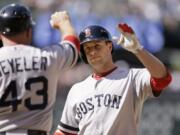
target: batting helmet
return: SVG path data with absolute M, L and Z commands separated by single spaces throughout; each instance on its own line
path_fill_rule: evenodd
M 106 29 L 101 26 L 97 25 L 91 25 L 87 27 L 82 30 L 79 35 L 80 43 L 80 56 L 82 60 L 86 63 L 88 63 L 87 60 L 83 47 L 84 43 L 90 42 L 93 41 L 103 40 L 112 42 L 112 38 L 110 34 Z M 112 50 L 113 52 L 113 49 Z
M 26 6 L 18 4 L 10 4 L 4 7 L 0 10 L 0 30 L 1 34 L 11 36 L 9 35 L 14 35 L 24 31 L 25 30 L 31 27 L 34 23 L 32 19 L 32 17 L 30 11 Z

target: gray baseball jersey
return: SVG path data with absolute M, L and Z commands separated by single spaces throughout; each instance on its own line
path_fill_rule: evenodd
M 8 47 L 4 47 L 0 49 L 0 108 L 0 132 L 8 131 L 9 130 L 18 128 L 31 129 L 37 130 L 50 131 L 52 124 L 52 108 L 55 101 L 56 93 L 58 78 L 63 70 L 69 67 L 73 66 L 77 59 L 78 55 L 77 51 L 73 44 L 68 41 L 64 41 L 59 45 L 55 45 L 45 49 L 41 49 L 29 46 L 21 45 L 12 46 Z
M 122 69 L 119 67 L 106 76 L 99 80 L 92 78 L 92 75 L 87 78 L 83 81 L 76 84 L 72 87 L 68 95 L 63 112 L 60 123 L 57 127 L 61 130 L 69 133 L 73 133 L 81 135 L 137 135 L 140 116 L 142 110 L 143 102 L 149 97 L 153 96 L 152 91 L 150 84 L 150 76 L 149 72 L 145 69 Z

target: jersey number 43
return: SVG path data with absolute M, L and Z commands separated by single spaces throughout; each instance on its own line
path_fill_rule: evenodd
M 32 97 L 28 97 L 28 98 L 24 100 L 24 104 L 27 109 L 30 110 L 44 109 L 47 105 L 48 101 L 48 96 L 47 92 L 48 88 L 48 81 L 45 77 L 42 76 L 34 78 L 29 78 L 25 83 L 25 88 L 27 91 L 31 91 L 32 89 L 31 87 L 33 84 L 40 83 L 42 84 L 42 88 L 40 89 L 34 90 L 33 88 L 33 91 L 36 91 L 36 95 L 39 96 L 41 96 L 42 101 L 39 103 L 33 104 L 32 101 L 34 101 L 30 98 Z M 19 103 L 20 104 L 22 104 L 22 99 L 18 99 L 18 96 L 16 82 L 14 79 L 13 81 L 11 81 L 7 88 L 5 90 L 1 98 L 0 99 L 0 107 L 5 107 L 12 106 L 12 111 L 17 111 Z M 8 99 L 9 96 L 11 96 L 11 99 Z

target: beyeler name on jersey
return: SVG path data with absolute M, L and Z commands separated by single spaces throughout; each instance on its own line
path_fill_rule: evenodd
M 86 99 L 78 104 L 77 103 L 76 112 L 79 119 L 80 119 L 90 111 L 94 110 L 94 108 L 106 107 L 108 108 L 119 109 L 120 102 L 121 100 L 121 96 L 108 94 L 98 94 L 100 95 L 95 95 L 92 97 L 90 97 Z
M 39 56 L 32 56 L 32 58 L 31 59 L 24 57 L 20 57 L 9 59 L 4 60 L 0 61 L 0 77 L 4 75 L 7 75 L 11 73 L 16 73 L 26 71 L 31 71 L 31 70 L 35 71 L 42 70 L 46 70 L 47 68 L 47 57 Z

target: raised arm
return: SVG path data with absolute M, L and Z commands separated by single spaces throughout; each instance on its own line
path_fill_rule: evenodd
M 80 48 L 78 36 L 77 36 L 73 26 L 72 25 L 69 15 L 67 11 L 61 11 L 59 12 L 55 12 L 55 13 L 51 15 L 51 18 L 50 23 L 53 28 L 58 29 L 61 33 L 61 37 L 63 40 L 67 40 L 73 43 L 74 43 L 74 44 L 77 48 L 79 52 L 79 48 Z
M 149 72 L 151 76 L 151 83 L 153 90 L 161 90 L 166 87 L 170 83 L 172 78 L 165 65 L 157 58 L 149 52 L 143 48 L 143 47 L 138 40 L 132 28 L 126 24 L 119 24 L 118 26 L 121 33 L 121 35 L 118 41 L 118 45 L 119 44 L 125 49 L 133 53 L 140 61 Z

